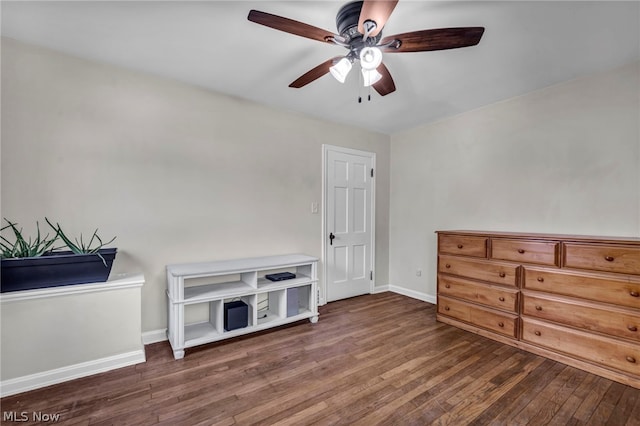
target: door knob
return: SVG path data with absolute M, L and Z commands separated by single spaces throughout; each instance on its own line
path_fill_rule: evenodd
M 332 245 L 333 239 L 335 239 L 335 235 L 331 232 L 329 236 L 330 241 L 330 245 Z

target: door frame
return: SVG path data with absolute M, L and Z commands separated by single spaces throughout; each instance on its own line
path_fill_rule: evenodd
M 349 148 L 326 144 L 322 144 L 322 223 L 321 230 L 322 234 L 321 238 L 322 266 L 322 279 L 319 286 L 320 292 L 318 299 L 318 304 L 323 305 L 327 303 L 327 288 L 328 266 L 327 262 L 329 246 L 327 243 L 328 239 L 327 219 L 328 215 L 327 207 L 328 191 L 327 177 L 328 159 L 328 154 L 330 151 L 367 157 L 371 159 L 371 165 L 374 170 L 374 175 L 371 179 L 371 203 L 370 208 L 371 216 L 370 227 L 371 225 L 370 256 L 370 266 L 373 273 L 370 282 L 370 293 L 373 293 L 375 286 L 375 229 L 376 225 L 375 214 L 376 173 L 375 175 L 376 163 L 376 153 Z

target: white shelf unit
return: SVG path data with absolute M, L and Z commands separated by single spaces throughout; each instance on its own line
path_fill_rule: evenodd
M 183 358 L 185 349 L 191 347 L 266 329 L 305 319 L 314 323 L 318 321 L 317 276 L 317 258 L 302 254 L 272 256 L 185 264 L 167 265 L 167 287 L 169 321 L 168 328 L 168 338 L 173 350 L 175 360 Z M 247 326 L 227 331 L 224 327 L 224 303 L 242 299 L 248 306 Z M 296 278 L 280 281 L 270 281 L 264 277 L 268 274 L 285 271 L 294 273 Z

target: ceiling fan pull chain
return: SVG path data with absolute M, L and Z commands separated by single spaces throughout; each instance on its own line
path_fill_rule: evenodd
M 363 78 L 361 73 L 359 73 L 358 95 L 358 103 L 362 103 L 362 92 L 361 94 L 363 83 Z

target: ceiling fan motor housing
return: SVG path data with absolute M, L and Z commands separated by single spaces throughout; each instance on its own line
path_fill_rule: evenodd
M 336 26 L 339 34 L 345 38 L 347 45 L 348 43 L 353 49 L 355 42 L 362 42 L 363 34 L 358 31 L 358 25 L 361 11 L 364 1 L 355 1 L 346 4 L 339 9 L 336 18 Z M 382 31 L 374 37 L 370 37 L 367 41 L 366 45 L 371 46 L 376 45 L 382 37 Z M 363 43 L 358 47 L 362 47 Z

